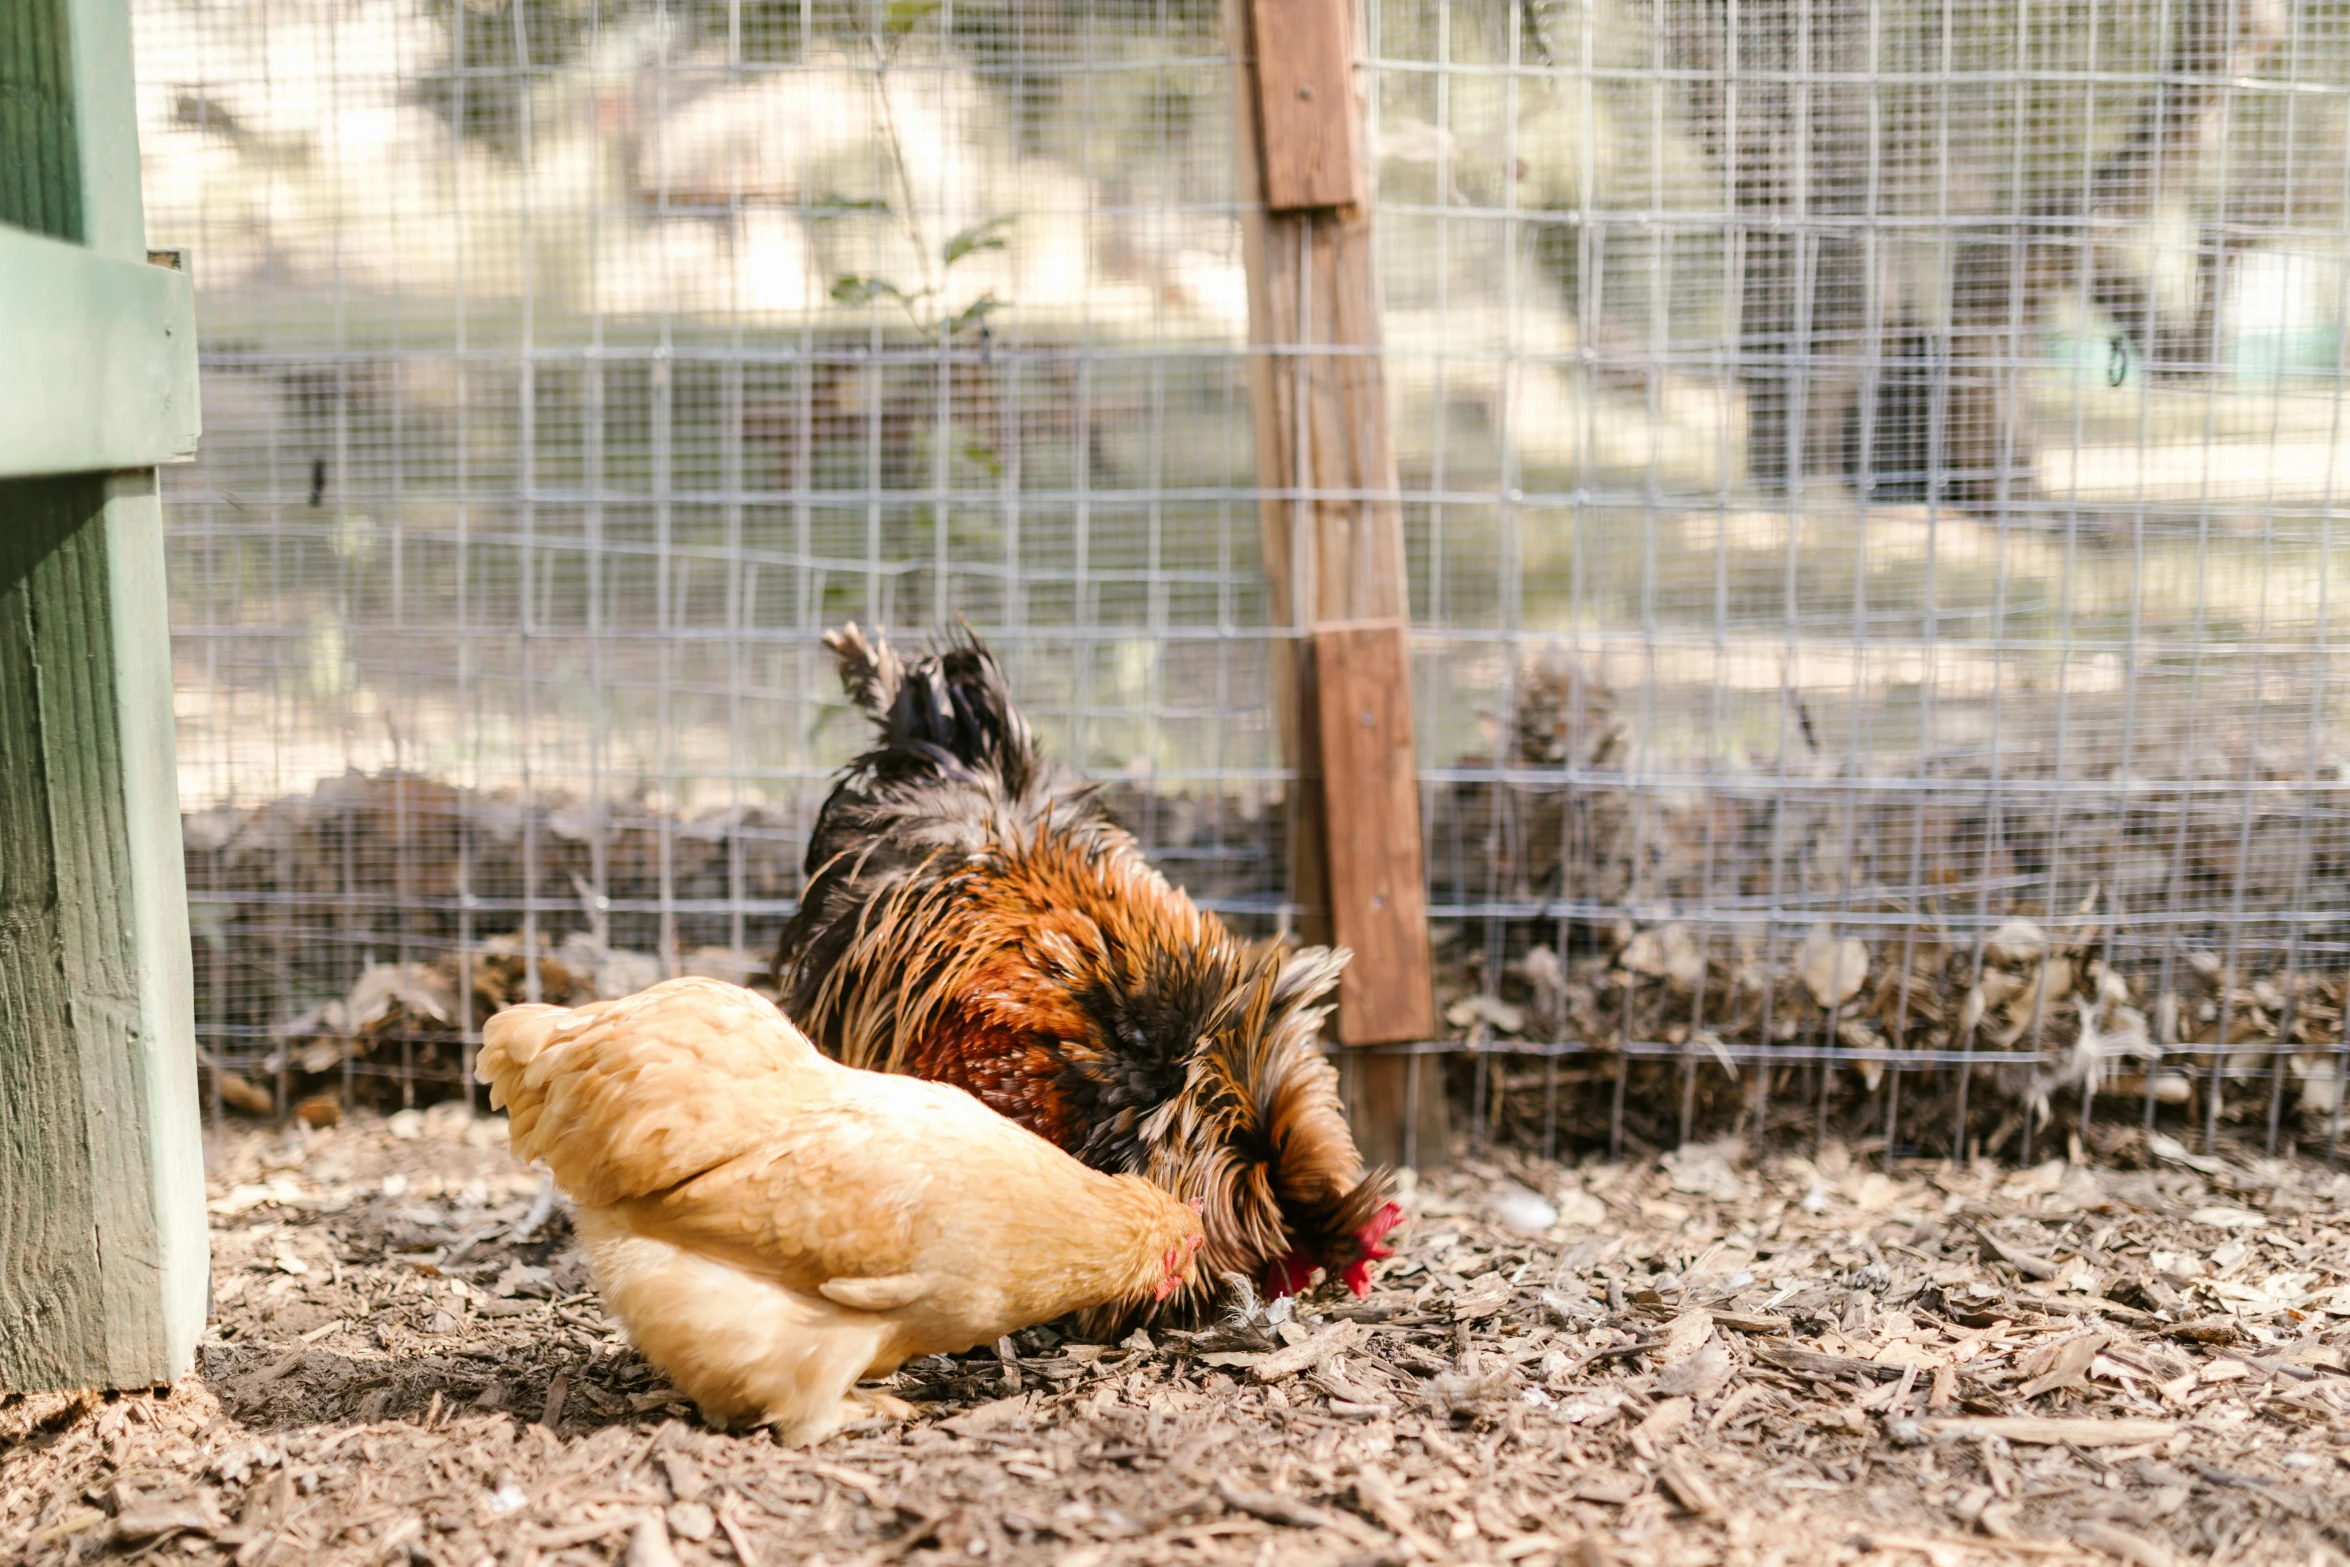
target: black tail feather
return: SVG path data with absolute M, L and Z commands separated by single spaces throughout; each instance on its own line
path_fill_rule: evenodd
M 894 649 L 885 641 L 869 641 L 854 621 L 823 635 L 823 645 L 836 656 L 845 693 L 879 723 L 895 703 L 903 678 L 903 666 Z
M 1036 777 L 1040 761 L 1031 729 L 1014 702 L 1000 664 L 967 626 L 951 636 L 945 648 L 906 664 L 885 640 L 867 637 L 852 623 L 824 639 L 839 661 L 845 690 L 872 717 L 880 733 L 880 753 L 899 753 L 900 760 L 934 764 L 944 761 L 971 773 L 996 776 L 1007 794 L 1018 798 Z M 869 753 L 866 763 L 881 761 L 883 756 Z

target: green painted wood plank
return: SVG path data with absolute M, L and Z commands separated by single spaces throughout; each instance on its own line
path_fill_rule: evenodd
M 0 225 L 0 297 L 0 1390 L 165 1383 L 189 1368 L 209 1297 L 188 944 L 175 792 L 167 605 L 153 464 L 192 453 L 198 431 L 192 293 L 183 274 L 146 263 L 125 0 L 0 0 Z
M 158 1352 L 169 1376 L 189 1368 L 208 1311 L 210 1268 L 197 1088 L 192 973 L 178 801 L 168 612 L 160 506 L 151 462 L 181 460 L 194 452 L 200 430 L 193 290 L 184 271 L 150 266 L 143 208 L 129 0 L 39 0 L 66 8 L 82 241 L 111 267 L 125 292 L 144 293 L 163 280 L 158 322 L 167 346 L 162 383 L 143 386 L 155 420 L 134 471 L 108 477 L 104 513 L 107 621 L 114 685 L 112 772 L 96 779 L 106 800 L 120 799 L 119 832 L 108 836 L 107 863 L 121 871 L 129 934 L 123 974 L 132 989 L 131 1084 L 138 1134 L 120 1141 L 121 1213 L 127 1222 L 137 1210 L 136 1183 L 144 1181 L 144 1227 L 114 1236 L 103 1248 L 105 1272 L 135 1298 L 136 1307 L 108 1329 L 113 1381 L 138 1381 L 152 1375 Z M 161 1338 L 152 1336 L 150 1309 L 161 1317 Z
M 188 276 L 173 269 L 101 255 L 63 241 L 0 227 L 0 400 L 0 478 L 145 468 L 191 456 L 199 433 L 193 295 Z
M 133 78 L 133 54 L 128 0 L 63 0 L 69 26 L 69 61 L 74 83 L 74 127 L 77 149 L 82 241 L 99 254 L 133 262 L 144 259 L 146 248 Z
M 76 242 L 82 238 L 80 147 L 75 124 L 75 82 L 69 59 L 67 10 L 61 0 L 15 0 L 0 7 L 0 150 L 0 222 Z
M 145 1112 L 144 1176 L 150 1189 L 155 1232 L 149 1250 L 163 1272 L 147 1286 L 160 1295 L 166 1365 L 175 1375 L 190 1366 L 209 1310 L 210 1255 L 201 1139 L 192 963 L 179 806 L 163 521 L 155 475 L 150 471 L 110 477 L 105 518 L 128 884 L 131 890 L 132 983 L 138 1004 L 134 1089 Z
M 74 1039 L 72 991 L 65 972 L 62 893 L 49 806 L 33 622 L 37 601 L 55 593 L 40 566 L 100 501 L 102 480 L 7 487 L 0 529 L 0 1386 L 22 1389 L 98 1381 L 105 1361 L 103 1279 L 88 1257 L 96 1220 L 77 1048 L 49 1048 Z
M 160 842 L 172 772 L 168 709 L 154 700 L 169 683 L 159 579 L 160 522 L 151 476 L 0 483 L 0 1389 L 166 1382 L 187 1368 L 203 1317 L 207 1274 L 187 941 L 176 847 Z

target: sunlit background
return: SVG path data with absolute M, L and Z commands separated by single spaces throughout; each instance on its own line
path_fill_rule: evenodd
M 2149 1106 L 2179 1102 L 2152 1051 L 2198 1045 L 2236 1112 L 2332 1135 L 2350 933 L 2338 510 L 2350 195 L 2350 5 L 2312 0 L 1364 2 L 1362 17 L 1389 389 L 1405 494 L 1424 810 L 1449 1034 L 1473 1044 L 1631 1045 L 1701 1063 L 1803 1044 L 1853 1063 L 1876 1094 L 1887 1051 L 2121 1052 Z M 911 638 L 963 616 L 997 647 L 1048 743 L 1096 774 L 1169 873 L 1252 930 L 1291 923 L 1258 530 L 1227 44 L 1213 4 L 933 0 L 134 0 L 150 243 L 189 250 L 203 326 L 203 456 L 166 474 L 182 770 L 203 1030 L 215 1099 L 264 1110 L 321 1083 L 398 1098 L 446 1092 L 478 1005 L 561 982 L 605 990 L 680 969 L 751 975 L 790 908 L 813 804 L 860 739 L 816 639 L 849 617 Z M 1843 939 L 1865 949 L 1863 988 L 1806 980 Z M 2069 958 L 2009 958 L 2023 920 Z

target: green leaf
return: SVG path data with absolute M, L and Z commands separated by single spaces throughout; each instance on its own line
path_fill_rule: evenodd
M 890 298 L 902 303 L 907 299 L 903 291 L 885 280 L 871 276 L 848 274 L 837 278 L 828 292 L 835 302 L 851 307 L 869 304 L 878 298 Z
M 889 0 L 885 15 L 885 32 L 892 39 L 904 37 L 940 7 L 940 0 Z
M 953 316 L 944 320 L 941 325 L 946 334 L 951 337 L 984 324 L 990 314 L 1003 307 L 1003 302 L 997 299 L 991 291 L 982 295 Z
M 967 438 L 960 449 L 960 456 L 966 461 L 984 469 L 990 478 L 1001 479 L 1003 472 L 1002 464 L 994 448 L 979 437 L 973 436 Z
M 1007 243 L 1000 232 L 1013 221 L 1008 217 L 997 217 L 961 231 L 948 240 L 943 249 L 944 265 L 951 268 L 959 261 L 976 252 L 1005 250 Z
M 856 213 L 887 214 L 891 210 L 887 201 L 879 198 L 852 198 L 836 195 L 826 195 L 810 205 L 805 216 L 809 222 L 831 221 Z

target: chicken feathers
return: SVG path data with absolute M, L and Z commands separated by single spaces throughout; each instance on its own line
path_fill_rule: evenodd
M 852 625 L 827 635 L 849 694 L 874 720 L 878 743 L 848 766 L 824 806 L 812 836 L 801 908 L 782 936 L 775 972 L 788 1007 L 824 1050 L 851 1064 L 952 1083 L 1103 1171 L 1139 1174 L 1204 1207 L 1208 1276 L 1240 1271 L 1274 1293 L 1295 1293 L 1319 1266 L 1361 1292 L 1396 1218 L 1384 1172 L 1365 1173 L 1317 1035 L 1346 953 L 1245 944 L 1153 869 L 1084 783 L 1047 762 L 991 654 L 969 635 L 911 664 Z M 1122 1324 L 1098 1312 L 1090 1326 L 1105 1331 Z M 1177 1302 L 1196 1317 L 1204 1293 Z
M 513 1152 L 543 1162 L 574 1202 L 599 1288 L 643 1352 L 719 1426 L 773 1422 L 788 1441 L 816 1441 L 848 1420 L 906 1411 L 896 1400 L 854 1388 L 920 1355 L 961 1350 L 1066 1312 L 1162 1297 L 1194 1279 L 1201 1231 L 1194 1211 L 1137 1177 L 1100 1175 L 951 1086 L 854 1070 L 826 1059 L 763 997 L 711 979 L 678 979 L 622 1000 L 573 1009 L 526 1004 L 487 1023 L 478 1071 L 508 1114 Z

